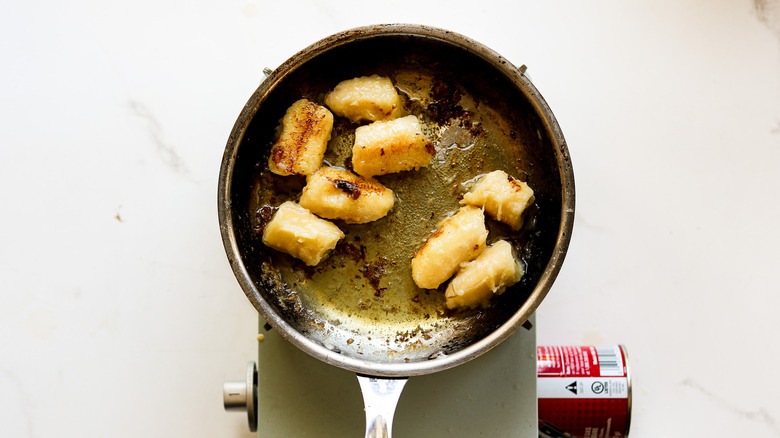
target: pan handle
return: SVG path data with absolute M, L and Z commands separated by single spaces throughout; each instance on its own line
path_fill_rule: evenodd
M 398 378 L 383 378 L 358 374 L 357 376 L 363 396 L 366 416 L 366 431 L 365 438 L 391 438 L 393 418 L 397 404 L 408 377 Z

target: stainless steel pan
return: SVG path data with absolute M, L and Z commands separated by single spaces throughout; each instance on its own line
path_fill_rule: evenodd
M 225 149 L 219 178 L 218 205 L 221 232 L 229 262 L 246 296 L 270 325 L 298 348 L 328 364 L 357 372 L 367 405 L 367 436 L 389 436 L 395 402 L 406 378 L 451 368 L 481 355 L 508 337 L 531 316 L 550 288 L 560 268 L 570 240 L 574 214 L 574 180 L 565 140 L 549 107 L 522 71 L 488 48 L 461 35 L 441 29 L 415 25 L 380 25 L 353 29 L 328 37 L 299 52 L 270 74 L 250 98 L 236 122 Z M 343 79 L 374 74 L 391 77 L 403 97 L 406 112 L 418 115 L 437 152 L 428 168 L 378 177 L 398 195 L 395 206 L 387 217 L 365 225 L 337 223 L 347 236 L 329 257 L 313 268 L 262 245 L 260 232 L 278 204 L 298 197 L 306 180 L 298 176 L 279 177 L 268 172 L 267 161 L 282 116 L 291 102 L 304 97 L 321 103 L 325 94 Z M 476 177 L 498 168 L 528 183 L 535 191 L 536 201 L 519 233 L 488 219 L 489 242 L 502 238 L 510 241 L 526 267 L 524 278 L 485 309 L 446 311 L 442 291 L 418 289 L 411 279 L 410 259 L 442 218 L 458 209 L 458 199 Z M 348 166 L 355 125 L 337 117 L 325 160 L 334 166 Z M 370 391 L 391 394 L 389 404 L 380 411 Z

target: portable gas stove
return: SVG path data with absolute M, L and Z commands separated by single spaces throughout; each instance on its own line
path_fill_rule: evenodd
M 521 329 L 491 351 L 467 363 L 449 370 L 411 378 L 403 391 L 396 411 L 393 432 L 396 437 L 461 438 L 480 436 L 524 438 L 538 437 L 537 406 L 536 331 L 532 326 L 529 330 Z M 355 374 L 326 364 L 309 356 L 284 340 L 275 330 L 265 330 L 265 321 L 260 319 L 260 329 L 263 339 L 259 344 L 257 366 L 250 361 L 245 381 L 225 382 L 224 403 L 226 409 L 247 411 L 250 429 L 256 430 L 258 438 L 314 437 L 325 438 L 364 437 L 365 423 L 362 397 Z
M 244 382 L 228 382 L 225 387 L 225 407 L 246 410 L 251 428 L 261 437 L 361 437 L 390 437 L 390 423 L 399 437 L 538 437 L 536 341 L 532 315 L 554 281 L 568 247 L 574 215 L 573 175 L 566 145 L 555 118 L 527 76 L 525 67 L 517 68 L 485 46 L 451 31 L 415 25 L 389 24 L 358 28 L 330 36 L 304 49 L 268 75 L 244 108 L 232 131 L 220 170 L 218 206 L 222 236 L 231 266 L 248 299 L 276 328 L 265 331 L 266 321 L 260 320 L 259 367 L 250 362 Z M 298 193 L 266 181 L 272 171 L 258 173 L 258 164 L 267 159 L 279 118 L 288 108 L 289 96 L 319 96 L 347 77 L 362 77 L 367 72 L 393 78 L 409 100 L 409 111 L 422 113 L 425 129 L 440 136 L 436 159 L 431 161 L 426 178 L 407 178 L 393 188 L 403 201 L 383 225 L 382 232 L 360 233 L 350 245 L 366 250 L 327 259 L 316 275 L 298 278 L 292 266 L 270 257 L 265 246 L 257 244 L 263 218 L 284 199 L 294 200 Z M 464 314 L 452 318 L 440 311 L 443 303 L 413 295 L 421 289 L 412 280 L 409 265 L 392 263 L 416 251 L 441 219 L 437 214 L 460 208 L 453 190 L 453 181 L 468 181 L 485 172 L 505 168 L 534 187 L 535 211 L 527 233 L 511 228 L 494 229 L 493 239 L 512 241 L 513 252 L 527 264 L 519 294 L 503 295 L 501 305 L 489 306 L 479 318 Z M 331 163 L 347 163 L 353 151 L 352 125 L 344 125 L 330 140 Z M 363 270 L 380 262 L 382 289 L 395 292 L 384 296 L 374 278 Z M 344 289 L 348 291 L 341 302 L 320 292 Z M 373 307 L 355 297 L 382 297 L 382 304 Z M 424 334 L 422 340 L 411 340 L 408 333 Z M 529 330 L 516 330 L 527 320 L 531 321 Z M 361 59 L 359 70 L 350 60 Z

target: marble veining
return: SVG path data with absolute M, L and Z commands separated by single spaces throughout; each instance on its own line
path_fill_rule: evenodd
M 780 0 L 754 0 L 754 7 L 759 20 L 768 28 L 773 32 L 780 42 Z
M 146 104 L 138 100 L 131 99 L 126 103 L 134 115 L 140 118 L 145 122 L 149 136 L 155 145 L 157 154 L 164 164 L 176 173 L 187 174 L 188 170 L 184 162 L 173 145 L 166 141 L 162 126 L 156 116 Z
M 755 422 L 760 423 L 770 430 L 772 435 L 780 437 L 780 428 L 775 418 L 769 412 L 766 408 L 761 407 L 756 410 L 747 410 L 743 409 L 711 391 L 703 385 L 691 378 L 686 378 L 681 383 L 681 385 L 696 391 L 702 395 L 719 408 L 730 412 L 736 415 Z

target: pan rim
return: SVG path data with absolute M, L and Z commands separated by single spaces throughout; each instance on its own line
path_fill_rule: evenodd
M 244 293 L 262 317 L 288 341 L 306 353 L 328 364 L 357 373 L 385 377 L 398 377 L 428 374 L 451 368 L 474 359 L 502 343 L 529 319 L 549 291 L 560 270 L 570 242 L 573 227 L 575 196 L 574 189 L 574 177 L 566 143 L 558 123 L 546 102 L 524 73 L 496 52 L 480 43 L 456 32 L 430 26 L 410 24 L 380 24 L 353 28 L 331 35 L 303 49 L 283 63 L 262 82 L 244 106 L 230 134 L 223 157 L 218 183 L 218 213 L 221 235 L 230 265 Z M 491 333 L 461 350 L 426 361 L 383 363 L 347 356 L 330 350 L 300 333 L 280 316 L 262 297 L 243 262 L 236 237 L 231 205 L 232 179 L 237 153 L 250 122 L 265 99 L 287 75 L 325 51 L 351 42 L 375 37 L 393 35 L 436 39 L 463 49 L 483 59 L 518 85 L 542 120 L 557 149 L 556 157 L 562 180 L 560 227 L 553 252 L 539 280 L 528 298 L 512 316 Z

